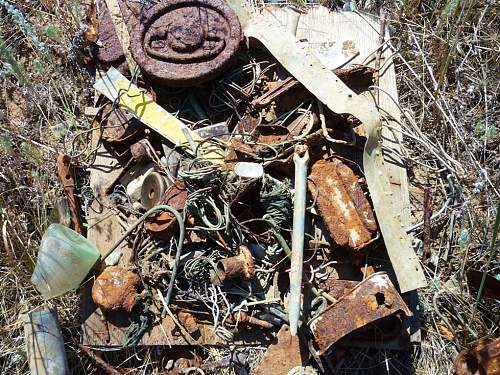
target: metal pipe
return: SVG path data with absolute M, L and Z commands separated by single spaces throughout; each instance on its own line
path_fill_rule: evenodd
M 301 305 L 301 288 L 303 268 L 304 231 L 307 185 L 307 172 L 309 161 L 308 147 L 304 145 L 299 145 L 295 147 L 294 161 L 295 167 L 295 184 L 294 203 L 291 264 L 290 279 L 290 291 L 289 308 L 290 332 L 293 337 L 297 334 Z

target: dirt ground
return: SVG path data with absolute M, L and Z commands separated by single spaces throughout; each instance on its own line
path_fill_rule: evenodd
M 499 2 L 479 0 L 407 0 L 402 1 L 357 1 L 357 11 L 378 14 L 383 5 L 392 35 L 401 106 L 405 114 L 404 145 L 410 188 L 412 220 L 417 223 L 423 218 L 425 191 L 433 200 L 429 207 L 437 215 L 430 225 L 430 248 L 417 247 L 428 281 L 428 287 L 420 291 L 420 306 L 422 313 L 422 342 L 409 353 L 359 349 L 338 371 L 342 374 L 452 374 L 455 355 L 482 337 L 497 338 L 499 334 L 500 304 L 493 299 L 477 298 L 477 285 L 466 281 L 469 269 L 484 271 L 495 277 L 500 276 L 500 259 L 498 247 L 491 246 L 500 188 L 499 76 Z M 98 374 L 94 362 L 79 349 L 80 334 L 77 293 L 72 293 L 45 303 L 30 281 L 41 236 L 50 223 L 59 220 L 56 201 L 63 195 L 55 170 L 55 161 L 58 151 L 75 156 L 83 173 L 87 162 L 80 150 L 87 139 L 85 131 L 91 127 L 90 119 L 83 110 L 93 102 L 93 70 L 88 66 L 84 33 L 88 10 L 84 2 L 49 0 L 0 0 L 0 219 L 1 237 L 0 270 L 0 374 L 28 374 L 23 326 L 19 316 L 44 304 L 57 308 L 71 368 L 74 374 Z M 160 374 L 157 348 L 104 355 L 122 368 L 136 367 L 141 374 Z M 80 201 L 84 206 L 90 204 L 89 182 L 83 180 L 79 187 Z M 420 227 L 414 233 L 417 240 L 424 241 L 424 233 Z M 332 1 L 326 5 L 342 8 L 345 3 Z M 443 161 L 453 166 L 453 174 L 443 167 Z

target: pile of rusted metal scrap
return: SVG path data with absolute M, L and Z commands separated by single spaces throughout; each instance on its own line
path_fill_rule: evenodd
M 406 350 L 410 343 L 410 292 L 426 284 L 398 207 L 400 197 L 390 190 L 399 186 L 382 153 L 380 115 L 369 93 L 378 79 L 378 71 L 365 64 L 328 69 L 295 38 L 299 16 L 291 10 L 289 30 L 236 1 L 213 0 L 144 2 L 107 0 L 96 3 L 89 16 L 87 59 L 97 68 L 94 116 L 88 168 L 93 199 L 77 201 L 70 157 L 60 157 L 60 174 L 69 198 L 73 229 L 85 235 L 99 253 L 99 260 L 84 272 L 87 276 L 78 282 L 82 294 L 83 344 L 94 349 L 143 345 L 182 346 L 187 349 L 168 354 L 165 374 L 219 373 L 228 367 L 238 374 L 332 374 L 353 346 Z M 220 361 L 207 360 L 206 348 L 211 345 L 225 348 L 227 355 Z M 266 347 L 261 362 L 249 359 L 252 349 Z M 100 359 L 96 362 L 109 372 L 111 367 Z M 43 274 L 48 285 L 55 272 Z

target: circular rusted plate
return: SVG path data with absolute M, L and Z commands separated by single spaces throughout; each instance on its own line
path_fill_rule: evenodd
M 202 83 L 214 78 L 222 73 L 234 59 L 238 50 L 242 37 L 242 32 L 236 13 L 222 0 L 165 0 L 149 9 L 140 23 L 137 23 L 131 36 L 131 49 L 133 57 L 141 68 L 144 74 L 157 83 L 169 86 L 178 87 L 190 86 Z

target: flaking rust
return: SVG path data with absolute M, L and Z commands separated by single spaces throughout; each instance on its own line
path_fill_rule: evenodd
M 385 272 L 379 272 L 370 276 L 356 286 L 335 303 L 309 322 L 310 328 L 314 336 L 318 349 L 318 354 L 323 355 L 338 341 L 350 333 L 386 317 L 401 313 L 411 316 L 411 312 L 395 288 Z
M 146 11 L 142 20 L 138 22 L 131 36 L 131 48 L 133 56 L 145 75 L 155 82 L 169 86 L 189 86 L 202 83 L 214 78 L 222 73 L 233 62 L 242 39 L 242 33 L 238 18 L 232 9 L 223 0 L 171 0 L 165 2 L 161 2 Z
M 316 206 L 326 225 L 332 240 L 339 246 L 347 247 L 356 250 L 361 249 L 371 242 L 377 227 L 371 207 L 362 190 L 355 175 L 352 170 L 339 160 L 334 159 L 330 161 L 320 160 L 314 163 L 311 169 L 308 186 L 311 193 L 316 202 Z
M 496 375 L 500 374 L 500 338 L 498 338 L 489 344 L 487 339 L 482 339 L 471 349 L 466 349 L 460 352 L 455 361 L 456 375 L 473 375 L 477 374 Z

